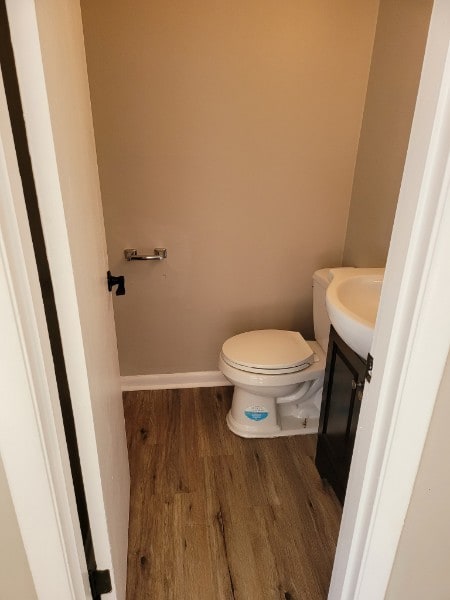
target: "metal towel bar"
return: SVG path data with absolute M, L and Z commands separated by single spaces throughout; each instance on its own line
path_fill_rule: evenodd
M 138 260 L 162 260 L 167 258 L 167 248 L 154 248 L 155 255 L 138 255 L 137 250 L 135 249 L 124 249 L 124 256 L 127 261 Z

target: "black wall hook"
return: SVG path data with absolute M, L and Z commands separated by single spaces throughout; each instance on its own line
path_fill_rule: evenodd
M 117 285 L 116 296 L 125 295 L 126 291 L 125 290 L 125 279 L 123 275 L 117 276 L 113 276 L 109 270 L 107 273 L 107 279 L 108 289 L 111 293 L 113 286 Z

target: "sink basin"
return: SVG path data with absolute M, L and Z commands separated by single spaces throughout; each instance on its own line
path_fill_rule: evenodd
M 371 347 L 385 268 L 337 268 L 329 270 L 331 281 L 327 289 L 326 298 L 326 305 L 330 320 L 340 337 L 362 358 L 366 359 Z

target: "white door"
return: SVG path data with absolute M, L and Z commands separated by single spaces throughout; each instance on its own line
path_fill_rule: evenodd
M 111 569 L 113 583 L 112 598 L 125 598 L 129 489 L 129 476 L 112 301 L 106 286 L 107 258 L 85 58 L 80 8 L 77 0 L 6 0 L 7 9 L 32 163 L 47 254 L 54 291 L 69 386 L 72 400 L 88 508 L 98 569 Z

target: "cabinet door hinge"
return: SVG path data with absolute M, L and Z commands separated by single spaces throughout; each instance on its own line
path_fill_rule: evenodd
M 365 378 L 367 382 L 370 382 L 371 380 L 374 360 L 370 352 L 367 356 L 366 365 Z
M 108 593 L 112 591 L 112 586 L 110 572 L 109 570 L 94 570 L 89 572 L 89 579 L 92 595 L 94 599 L 99 598 L 100 595 Z

